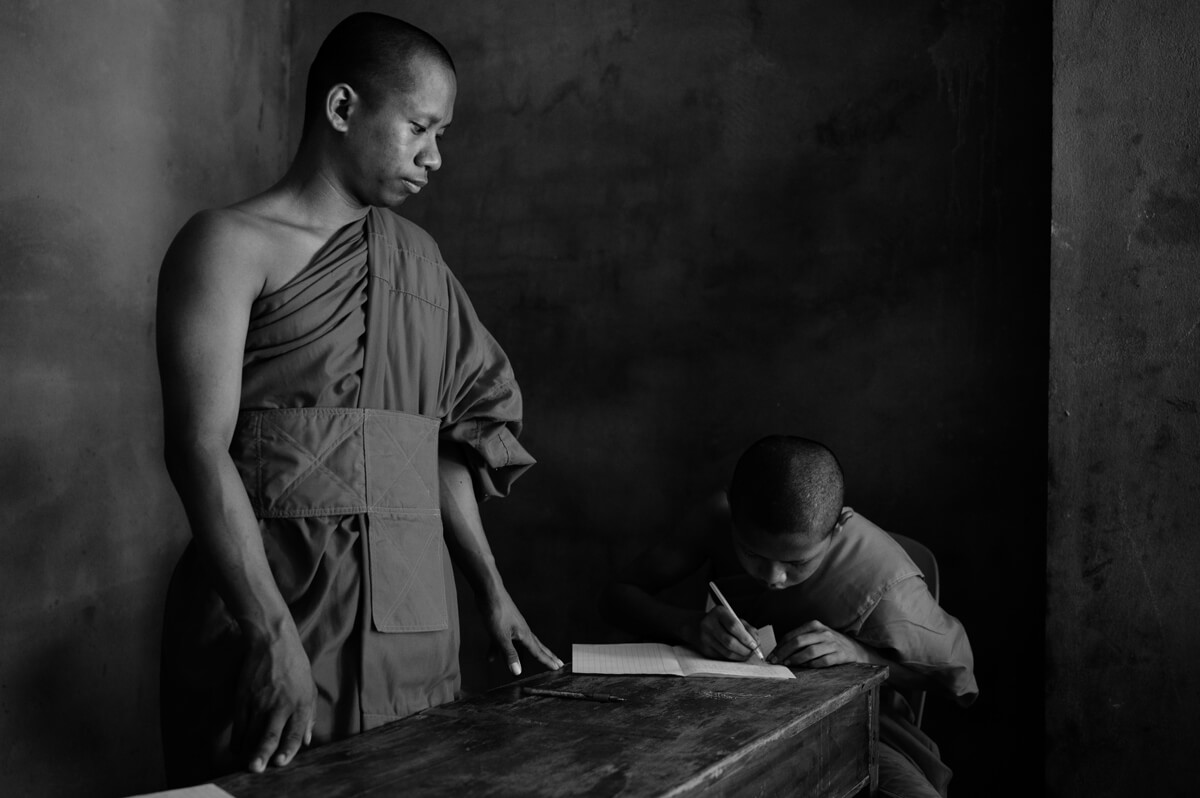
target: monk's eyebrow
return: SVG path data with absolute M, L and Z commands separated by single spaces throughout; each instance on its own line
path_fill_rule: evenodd
M 428 105 L 422 106 L 418 104 L 414 104 L 409 107 L 409 116 L 414 119 L 429 121 L 432 124 L 443 123 L 443 117 L 439 115 L 438 111 Z M 446 125 L 453 121 L 453 115 L 451 114 L 449 121 L 445 122 Z

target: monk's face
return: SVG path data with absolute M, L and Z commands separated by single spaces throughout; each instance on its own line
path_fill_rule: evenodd
M 826 535 L 817 540 L 811 535 L 798 532 L 781 533 L 765 531 L 745 522 L 734 525 L 732 534 L 734 548 L 740 563 L 747 574 L 762 582 L 770 589 L 783 589 L 802 583 L 814 574 L 824 559 L 830 548 L 832 536 Z
M 441 165 L 440 138 L 452 120 L 456 89 L 454 72 L 433 59 L 419 58 L 411 66 L 414 77 L 414 88 L 409 92 L 394 91 L 387 94 L 374 106 L 364 105 L 351 121 L 346 142 L 349 156 L 349 188 L 364 204 L 388 207 L 397 205 L 421 190 Z

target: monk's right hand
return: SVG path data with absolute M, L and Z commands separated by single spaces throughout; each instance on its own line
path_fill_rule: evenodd
M 277 635 L 249 634 L 249 646 L 239 679 L 235 703 L 235 711 L 231 742 L 234 755 L 253 772 L 262 772 L 268 764 L 282 766 L 289 763 L 302 746 L 310 743 L 315 716 L 315 693 L 310 664 L 290 617 Z
M 754 654 L 754 648 L 757 643 L 757 630 L 749 624 L 738 619 L 734 614 L 723 606 L 715 606 L 701 619 L 697 633 L 698 651 L 711 658 L 735 661 L 745 661 Z

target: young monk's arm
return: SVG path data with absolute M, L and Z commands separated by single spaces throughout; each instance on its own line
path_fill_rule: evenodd
M 677 607 L 661 599 L 658 594 L 684 580 L 709 562 L 710 555 L 706 543 L 713 535 L 728 534 L 727 518 L 728 510 L 721 493 L 700 505 L 687 515 L 673 535 L 657 542 L 626 567 L 618 571 L 615 581 L 605 589 L 601 599 L 601 610 L 610 623 L 646 639 L 682 643 L 710 657 L 732 660 L 747 660 L 756 644 L 755 630 L 719 605 L 707 613 L 701 610 Z
M 851 639 L 813 620 L 784 635 L 775 653 L 778 658 L 796 666 L 821 667 L 848 662 L 860 662 L 889 666 L 888 684 L 903 689 L 928 690 L 941 693 L 963 705 L 970 704 L 978 690 L 973 677 L 973 654 L 963 626 L 957 619 L 943 610 L 931 594 L 924 579 L 916 575 L 895 583 L 886 590 Z
M 232 752 L 255 771 L 289 762 L 305 740 L 310 740 L 314 713 L 314 689 L 309 664 L 293 620 L 269 570 L 258 525 L 244 487 L 228 451 L 238 413 L 243 353 L 251 304 L 263 286 L 263 278 L 250 264 L 257 262 L 222 212 L 209 212 L 193 218 L 179 233 L 164 259 L 160 275 L 157 314 L 158 353 L 164 405 L 165 457 L 168 471 L 184 505 L 196 543 L 216 577 L 218 591 L 245 638 L 248 648 L 235 699 Z
M 519 641 L 540 661 L 550 669 L 560 669 L 563 664 L 532 632 L 504 586 L 483 528 L 471 476 L 459 444 L 442 440 L 439 446 L 439 474 L 441 511 L 448 547 L 454 560 L 470 582 L 486 624 L 495 642 L 503 652 L 514 676 L 522 673 L 520 658 L 512 641 Z
M 885 656 L 877 650 L 814 620 L 786 633 L 779 642 L 774 652 L 768 657 L 769 661 L 796 667 L 822 668 L 840 664 L 862 663 L 889 667 L 888 684 L 903 689 L 929 689 L 930 683 L 925 676 Z

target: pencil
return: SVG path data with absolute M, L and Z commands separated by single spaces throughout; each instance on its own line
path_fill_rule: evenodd
M 722 594 L 714 582 L 710 581 L 708 584 L 714 595 L 721 605 L 732 613 L 740 626 L 749 636 L 749 632 L 729 603 Z M 762 652 L 760 647 L 756 642 L 753 649 L 756 655 L 765 662 L 765 657 Z
M 541 688 L 523 687 L 521 692 L 528 695 L 576 699 L 606 702 L 624 702 L 626 698 L 604 693 L 590 693 L 575 691 L 556 690 Z

